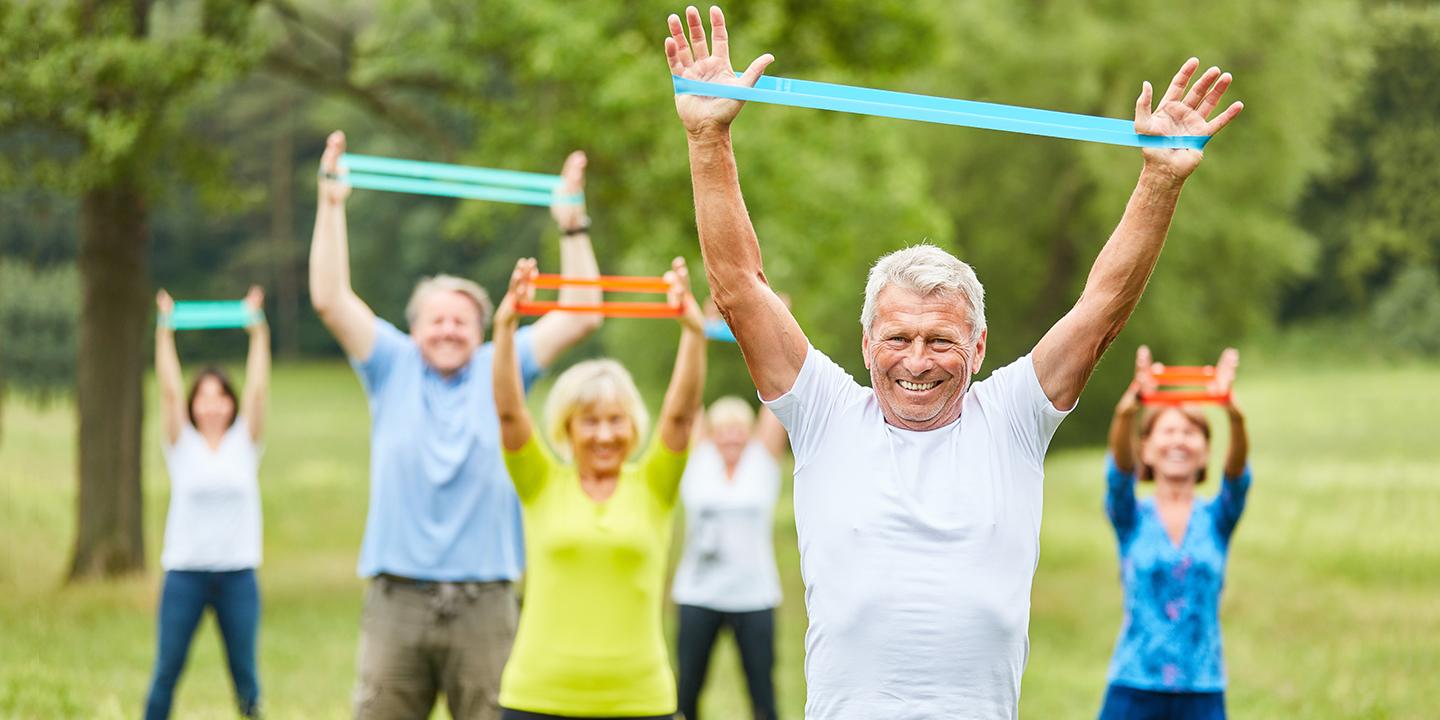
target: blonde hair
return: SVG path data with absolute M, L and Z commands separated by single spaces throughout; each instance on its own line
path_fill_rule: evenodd
M 479 314 L 479 329 L 483 332 L 489 321 L 493 311 L 493 304 L 485 290 L 478 284 L 470 280 L 446 274 L 441 274 L 424 278 L 417 283 L 407 303 L 405 314 L 407 324 L 413 328 L 418 319 L 420 309 L 427 298 L 434 294 L 442 292 L 455 292 L 464 295 L 474 303 Z
M 866 334 L 872 330 L 875 317 L 877 299 L 883 289 L 892 285 L 926 296 L 935 293 L 949 293 L 958 295 L 966 301 L 972 342 L 977 341 L 986 327 L 984 300 L 984 290 L 971 266 L 938 247 L 924 243 L 893 252 L 881 257 L 869 272 L 860 322 Z
M 753 429 L 755 414 L 751 406 L 744 400 L 736 396 L 725 396 L 712 403 L 706 412 L 706 422 L 711 429 L 727 425 L 740 425 L 744 427 L 747 433 Z
M 643 401 L 630 373 L 618 362 L 612 359 L 594 359 L 581 362 L 569 368 L 558 377 L 546 400 L 544 413 L 546 436 L 557 454 L 568 461 L 573 459 L 569 429 L 570 420 L 582 408 L 599 402 L 616 401 L 625 409 L 634 429 L 637 447 L 641 444 L 648 430 L 649 417 Z

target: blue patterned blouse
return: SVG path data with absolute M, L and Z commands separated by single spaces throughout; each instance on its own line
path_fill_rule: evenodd
M 1249 466 L 1237 478 L 1226 477 L 1218 494 L 1210 499 L 1196 497 L 1183 541 L 1177 546 L 1167 534 L 1152 497 L 1137 501 L 1134 474 L 1122 473 L 1107 456 L 1107 495 L 1104 507 L 1117 535 L 1124 599 L 1125 615 L 1107 677 L 1110 683 L 1143 690 L 1178 692 L 1222 692 L 1226 686 L 1219 621 L 1219 605 L 1230 538 L 1242 514 L 1251 479 Z

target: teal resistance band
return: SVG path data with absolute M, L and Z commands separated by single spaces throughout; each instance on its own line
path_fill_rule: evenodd
M 263 316 L 263 312 L 249 309 L 243 301 L 233 300 L 231 301 L 188 301 L 175 303 L 174 312 L 167 317 L 163 314 L 159 316 L 160 327 L 167 327 L 177 330 L 190 330 L 244 328 L 260 320 Z
M 707 339 L 724 342 L 736 343 L 737 340 L 732 331 L 724 320 L 718 318 L 705 321 L 704 332 Z
M 1156 136 L 1136 134 L 1132 121 L 990 103 L 954 99 L 768 76 L 762 76 L 753 88 L 698 81 L 672 76 L 675 93 L 708 96 L 970 127 L 1126 146 L 1202 149 L 1210 136 Z
M 560 176 L 546 174 L 416 161 L 345 153 L 340 161 L 347 172 L 342 178 L 351 186 L 357 188 L 482 200 L 549 207 L 554 201 L 554 192 L 561 182 Z M 583 193 L 564 198 L 569 203 L 583 202 Z

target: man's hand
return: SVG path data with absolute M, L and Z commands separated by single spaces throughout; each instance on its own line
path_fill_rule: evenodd
M 678 15 L 670 14 L 668 21 L 671 36 L 665 40 L 665 51 L 672 75 L 698 81 L 752 87 L 774 59 L 771 54 L 763 54 L 752 62 L 741 77 L 736 77 L 729 58 L 728 37 L 723 14 L 717 6 L 710 7 L 713 50 L 708 46 L 700 13 L 694 6 L 686 8 L 687 33 Z M 680 119 L 692 137 L 698 137 L 710 132 L 727 130 L 744 105 L 742 101 L 677 93 L 675 100 Z
M 562 232 L 574 231 L 588 226 L 589 220 L 584 202 L 575 202 L 575 198 L 583 196 L 587 158 L 583 151 L 576 150 L 566 158 L 561 174 L 561 182 L 556 188 L 550 209 L 551 214 Z
M 344 204 L 352 188 L 339 177 L 339 159 L 345 153 L 346 142 L 344 132 L 336 130 L 328 136 L 325 150 L 322 156 L 318 180 L 321 201 L 331 206 L 340 206 Z
M 1213 136 L 1229 124 L 1243 109 L 1243 103 L 1236 101 L 1212 120 L 1206 120 L 1218 105 L 1232 81 L 1231 75 L 1214 66 L 1206 70 L 1187 92 L 1186 88 L 1199 65 L 1198 58 L 1189 58 L 1175 75 L 1157 107 L 1152 110 L 1153 89 L 1148 82 L 1144 82 L 1136 105 L 1135 128 L 1137 133 L 1147 135 L 1170 135 Z M 1203 158 L 1203 152 L 1189 149 L 1145 148 L 1143 152 L 1147 168 L 1159 170 L 1182 182 L 1193 172 Z

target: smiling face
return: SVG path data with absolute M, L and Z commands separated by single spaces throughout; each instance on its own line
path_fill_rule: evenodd
M 578 407 L 567 424 L 571 452 L 581 477 L 614 477 L 618 474 L 622 465 L 636 444 L 636 431 L 635 424 L 625 407 L 618 399 L 601 399 Z
M 974 373 L 978 372 L 984 357 L 986 333 L 982 331 L 978 340 L 972 342 L 967 305 L 958 294 L 941 292 L 925 295 L 892 285 L 881 291 L 876 299 L 873 324 L 862 338 L 862 349 L 877 399 L 888 423 L 904 429 L 922 431 L 942 427 L 959 419 L 964 394 Z
M 1170 407 L 1159 411 L 1149 424 L 1148 431 L 1141 440 L 1140 459 L 1154 478 L 1189 483 L 1199 482 L 1208 460 L 1209 450 L 1209 438 L 1202 419 L 1198 420 L 1177 407 Z
M 709 429 L 709 436 L 727 466 L 732 467 L 738 464 L 750 440 L 751 428 L 743 423 L 732 422 L 718 425 Z
M 235 399 L 216 375 L 206 373 L 200 378 L 194 387 L 190 405 L 190 413 L 193 425 L 202 435 L 211 436 L 223 434 L 233 423 L 237 410 Z
M 434 291 L 422 300 L 411 328 L 411 336 L 418 346 L 426 363 L 441 375 L 448 376 L 456 372 L 466 365 L 482 341 L 481 313 L 474 300 L 459 291 Z

